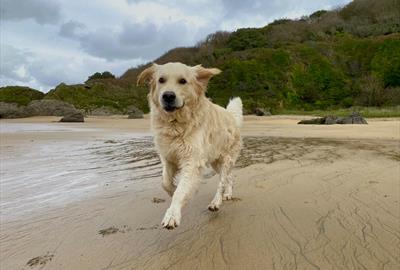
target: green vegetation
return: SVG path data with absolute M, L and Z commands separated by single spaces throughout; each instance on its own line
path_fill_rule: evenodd
M 251 28 L 239 29 L 233 33 L 225 32 L 215 32 L 194 47 L 173 49 L 154 61 L 159 64 L 178 61 L 191 65 L 202 64 L 207 67 L 217 67 L 224 71 L 210 81 L 207 94 L 214 102 L 225 106 L 231 96 L 238 96 L 242 98 L 246 111 L 252 111 L 257 107 L 269 108 L 273 113 L 292 112 L 311 113 L 316 114 L 334 112 L 346 114 L 354 108 L 369 107 L 396 108 L 394 109 L 361 109 L 365 116 L 398 116 L 398 106 L 400 102 L 400 0 L 355 0 L 345 6 L 332 11 L 320 10 L 296 20 L 283 18 L 261 28 Z M 107 106 L 123 111 L 130 105 L 135 105 L 143 111 L 148 111 L 146 95 L 148 90 L 144 87 L 136 87 L 136 78 L 149 64 L 127 70 L 121 77 L 115 78 L 110 72 L 94 73 L 83 85 L 69 85 L 61 84 L 47 94 L 46 98 L 58 99 L 72 103 L 77 107 L 89 111 L 101 106 Z
M 64 101 L 72 104 L 79 109 L 83 109 L 87 112 L 89 112 L 96 108 L 103 107 L 101 106 L 113 108 L 124 114 L 127 107 L 134 104 L 141 110 L 148 111 L 146 95 L 147 95 L 147 90 L 133 87 L 134 86 L 125 85 L 119 81 L 114 79 L 106 81 L 75 85 L 67 85 L 62 83 L 52 90 L 47 93 L 45 97 L 47 99 L 55 99 Z
M 38 100 L 43 99 L 44 95 L 45 94 L 39 91 L 28 87 L 16 86 L 7 86 L 5 87 L 0 87 L 0 102 L 13 103 L 15 103 L 21 106 L 29 104 L 32 100 Z
M 97 72 L 92 75 L 88 77 L 87 82 L 92 80 L 111 79 L 115 79 L 115 75 L 114 75 L 108 71 L 104 71 L 103 73 Z

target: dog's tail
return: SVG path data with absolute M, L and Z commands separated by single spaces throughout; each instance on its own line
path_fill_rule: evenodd
M 226 108 L 226 110 L 233 114 L 234 117 L 237 125 L 239 128 L 242 124 L 243 118 L 243 110 L 242 99 L 241 101 L 240 97 L 235 97 L 230 100 Z

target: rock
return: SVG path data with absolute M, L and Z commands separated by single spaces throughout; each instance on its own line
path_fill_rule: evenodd
M 322 118 L 316 118 L 312 119 L 304 120 L 299 121 L 298 124 L 325 124 L 325 120 L 326 118 L 324 117 Z
M 335 122 L 338 124 L 352 124 L 352 118 L 350 117 L 341 117 Z
M 82 113 L 77 111 L 78 112 L 74 112 L 68 113 L 59 121 L 62 122 L 84 122 L 84 115 Z
M 77 111 L 74 106 L 68 103 L 62 101 L 49 99 L 44 99 L 42 100 L 35 100 L 29 103 L 27 107 L 26 106 L 26 111 L 29 116 L 62 116 L 71 113 L 77 112 Z
M 327 116 L 325 117 L 324 118 L 324 123 L 322 124 L 331 125 L 338 123 L 336 122 L 338 119 L 338 117 L 334 116 Z
M 122 114 L 122 112 L 114 108 L 106 106 L 101 106 L 101 107 L 93 109 L 90 113 L 90 115 L 99 116 L 106 116 Z
M 256 114 L 258 116 L 269 116 L 271 115 L 270 111 L 263 108 L 258 107 L 254 109 L 254 114 Z
M 139 109 L 136 107 L 132 105 L 127 107 L 128 119 L 136 119 L 143 118 L 143 112 Z
M 26 111 L 26 106 L 19 106 L 15 103 L 12 103 L 0 102 L 0 118 L 16 118 L 27 117 L 28 115 Z
M 73 105 L 62 101 L 47 99 L 42 100 L 35 100 L 31 102 L 26 106 L 18 106 L 17 104 L 0 102 L 0 118 L 16 118 L 36 116 L 62 116 L 66 114 L 71 113 L 78 112 Z
M 357 112 L 353 112 L 350 116 L 346 117 L 328 116 L 323 117 L 321 118 L 317 118 L 306 120 L 302 120 L 297 124 L 324 124 L 328 125 L 337 124 L 368 124 L 366 120 Z
M 342 118 L 337 121 L 337 124 L 368 124 L 366 120 L 357 112 L 353 112 L 350 116 Z

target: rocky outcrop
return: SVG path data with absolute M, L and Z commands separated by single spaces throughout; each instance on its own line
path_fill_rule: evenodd
M 45 99 L 41 100 L 37 100 L 30 102 L 26 108 L 27 114 L 30 116 L 63 116 L 70 113 L 77 112 L 77 111 L 74 106 L 68 103 L 62 101 L 49 99 Z
M 90 115 L 99 116 L 106 116 L 122 114 L 122 112 L 114 108 L 106 106 L 102 106 L 91 110 Z
M 127 111 L 128 115 L 128 119 L 134 119 L 143 118 L 143 112 L 139 109 L 136 107 L 132 105 L 130 106 L 128 106 Z
M 338 124 L 368 124 L 366 120 L 357 112 L 353 112 L 350 116 L 344 118 L 340 118 L 335 122 Z
M 61 118 L 60 122 L 84 122 L 84 116 L 81 112 L 77 111 L 76 112 L 72 112 L 68 113 L 63 117 Z
M 254 114 L 258 116 L 270 116 L 271 114 L 269 110 L 262 108 L 258 107 L 254 109 Z
M 68 103 L 58 100 L 44 99 L 42 100 L 35 100 L 31 102 L 26 106 L 19 106 L 14 103 L 10 103 L 0 102 L 0 118 L 17 118 L 35 116 L 63 116 L 72 113 L 79 112 L 74 106 Z
M 307 124 L 322 125 L 343 124 L 368 124 L 366 120 L 357 112 L 353 112 L 350 116 L 346 117 L 328 116 L 317 118 L 305 120 L 301 120 L 298 124 Z
M 14 103 L 12 103 L 0 102 L 0 118 L 16 118 L 27 117 L 27 113 L 25 111 L 26 106 L 18 106 L 18 104 Z

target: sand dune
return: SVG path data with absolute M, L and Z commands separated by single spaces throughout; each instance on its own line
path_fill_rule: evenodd
M 400 164 L 400 125 L 398 119 L 368 119 L 369 125 L 299 126 L 295 123 L 304 117 L 252 117 L 246 117 L 243 130 L 245 147 L 234 171 L 236 185 L 234 191 L 235 200 L 226 202 L 219 212 L 213 213 L 206 210 L 217 186 L 217 176 L 203 180 L 198 192 L 184 212 L 181 226 L 172 231 L 161 229 L 159 225 L 170 199 L 161 189 L 159 177 L 160 167 L 152 147 L 148 119 L 137 120 L 90 118 L 83 124 L 52 124 L 56 129 L 46 131 L 45 124 L 58 119 L 46 117 L 0 121 L 2 164 L 18 162 L 30 151 L 59 144 L 59 154 L 79 151 L 79 166 L 64 165 L 65 160 L 74 163 L 74 156 L 58 160 L 59 167 L 52 166 L 51 156 L 41 165 L 35 162 L 35 167 L 48 166 L 48 170 L 63 170 L 76 177 L 85 177 L 84 192 L 68 195 L 68 189 L 58 186 L 65 196 L 48 197 L 48 203 L 40 204 L 40 194 L 48 191 L 45 187 L 33 198 L 34 204 L 21 200 L 21 214 L 13 213 L 12 208 L 2 198 L 0 249 L 1 269 L 400 269 Z M 2 177 L 13 175 L 17 182 L 22 168 L 1 165 Z M 70 181 L 55 174 L 43 174 L 46 181 Z M 12 128 L 22 128 L 25 123 L 41 124 L 45 126 L 16 131 Z

